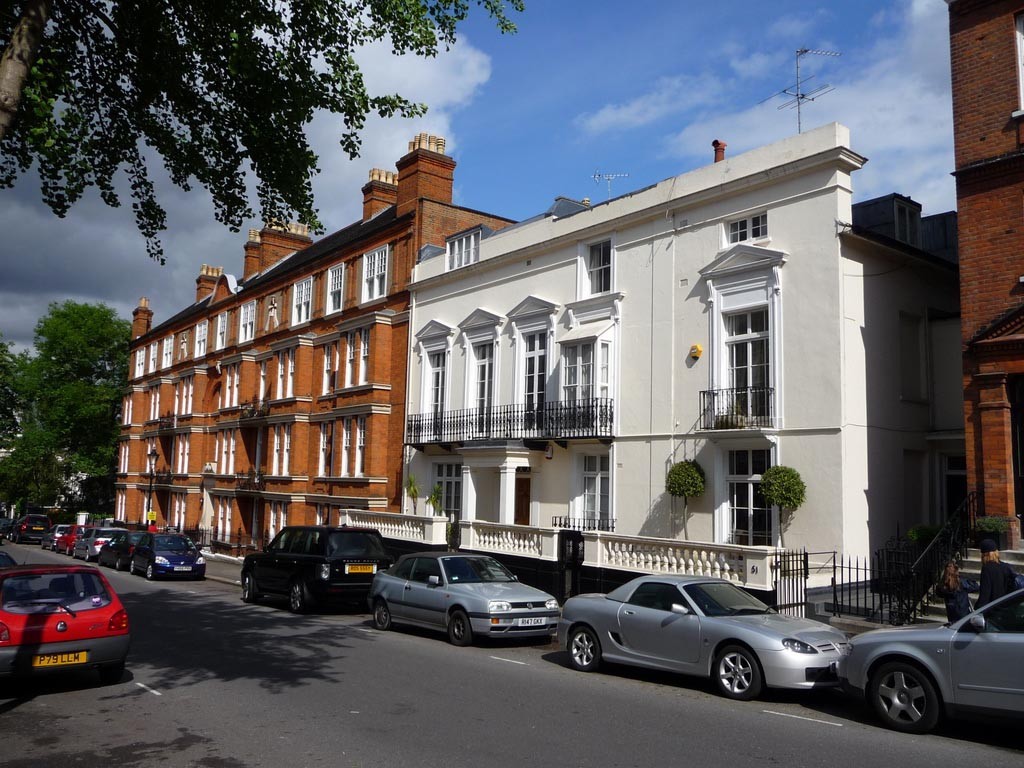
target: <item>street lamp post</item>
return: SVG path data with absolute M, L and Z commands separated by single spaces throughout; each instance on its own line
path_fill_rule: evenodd
M 149 483 L 146 508 L 146 522 L 148 526 L 152 521 L 152 504 L 153 488 L 155 476 L 155 464 L 158 454 L 155 449 L 151 449 L 147 455 L 149 462 Z

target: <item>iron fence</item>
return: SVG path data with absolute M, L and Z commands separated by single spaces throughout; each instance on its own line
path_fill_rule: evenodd
M 553 528 L 580 531 L 594 531 L 615 532 L 616 522 L 614 518 L 583 518 L 568 516 L 553 516 L 551 524 Z
M 773 423 L 773 397 L 774 389 L 770 387 L 750 387 L 709 390 L 700 392 L 700 430 L 715 430 L 771 427 Z
M 407 422 L 407 443 L 414 445 L 496 439 L 540 439 L 613 437 L 613 401 L 608 398 L 590 398 L 581 400 L 548 402 L 532 407 L 522 404 L 409 415 Z

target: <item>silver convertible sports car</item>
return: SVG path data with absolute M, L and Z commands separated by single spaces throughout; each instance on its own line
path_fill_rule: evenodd
M 375 628 L 388 630 L 394 622 L 446 630 L 451 643 L 458 646 L 470 645 L 475 637 L 534 637 L 552 635 L 558 619 L 558 603 L 551 595 L 518 582 L 515 576 L 497 561 L 488 556 L 441 552 L 425 552 L 404 555 L 389 569 L 375 574 L 368 598 Z
M 602 660 L 712 678 L 723 696 L 744 701 L 757 697 L 765 686 L 800 689 L 838 685 L 837 666 L 848 640 L 845 634 L 820 622 L 781 615 L 732 583 L 719 579 L 678 575 L 651 575 L 639 577 L 607 594 L 587 594 L 570 598 L 564 605 L 558 628 L 558 643 L 568 651 L 572 667 L 582 671 L 596 671 Z

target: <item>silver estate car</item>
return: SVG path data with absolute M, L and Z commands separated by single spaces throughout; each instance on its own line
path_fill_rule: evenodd
M 679 575 L 647 575 L 635 579 L 609 593 L 579 595 L 566 600 L 558 627 L 558 643 L 568 651 L 571 665 L 581 671 L 593 671 L 606 661 L 712 678 L 721 694 L 731 699 L 748 700 L 757 697 L 765 686 L 801 689 L 838 685 L 837 666 L 848 640 L 845 634 L 821 622 L 781 615 L 734 584 L 720 579 Z
M 864 698 L 888 728 L 911 733 L 924 733 L 933 729 L 943 714 L 977 713 L 1024 716 L 1024 590 L 1019 590 L 987 605 L 950 625 L 925 624 L 875 630 L 855 636 L 850 642 L 849 653 L 840 665 L 840 676 L 846 690 Z
M 404 555 L 389 569 L 375 574 L 368 598 L 375 628 L 387 631 L 395 622 L 445 630 L 451 643 L 458 646 L 470 645 L 475 637 L 529 637 L 550 636 L 555 630 L 559 614 L 557 600 L 541 590 L 519 583 L 514 575 L 493 558 L 482 555 L 441 552 L 425 552 Z

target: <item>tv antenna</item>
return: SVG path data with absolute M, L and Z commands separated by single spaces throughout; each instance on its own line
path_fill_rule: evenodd
M 778 109 L 795 108 L 797 112 L 798 133 L 802 133 L 802 104 L 807 101 L 812 101 L 835 90 L 830 84 L 823 84 L 806 91 L 803 86 L 815 76 L 812 75 L 803 79 L 801 75 L 801 58 L 806 55 L 812 55 L 836 57 L 841 56 L 841 52 L 815 49 L 801 48 L 795 51 L 796 84 L 790 87 L 777 92 L 760 103 L 767 101 L 779 95 L 787 95 L 793 98 L 779 106 Z
M 611 200 L 611 188 L 613 180 L 619 178 L 626 178 L 630 175 L 627 173 L 607 173 L 603 174 L 598 170 L 596 170 L 592 177 L 597 185 L 603 181 L 607 184 L 607 189 L 608 199 Z

